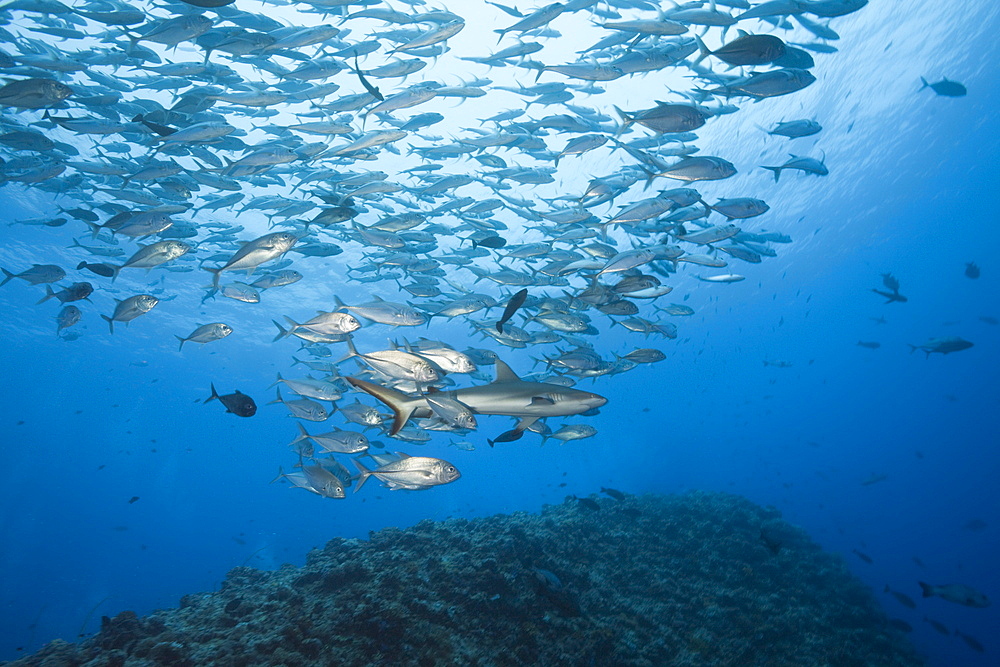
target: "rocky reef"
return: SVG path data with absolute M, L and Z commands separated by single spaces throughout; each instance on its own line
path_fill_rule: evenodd
M 538 514 L 520 513 L 469 520 L 424 521 L 405 530 L 391 528 L 372 533 L 368 541 L 337 539 L 310 553 L 303 568 L 286 565 L 273 572 L 238 567 L 230 571 L 218 592 L 186 595 L 177 609 L 162 610 L 141 618 L 127 611 L 103 620 L 100 632 L 79 644 L 54 641 L 35 654 L 7 663 L 9 667 L 81 665 L 97 667 L 301 665 L 382 666 L 664 666 L 725 665 L 781 667 L 877 665 L 881 667 L 924 664 L 900 632 L 891 628 L 870 590 L 852 576 L 840 556 L 825 553 L 800 530 L 781 520 L 779 513 L 730 494 L 699 493 L 569 499 Z

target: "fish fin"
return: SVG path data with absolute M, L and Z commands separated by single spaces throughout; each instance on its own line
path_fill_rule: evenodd
M 520 431 L 524 431 L 538 421 L 539 417 L 522 417 L 516 425 L 514 430 Z
M 211 389 L 211 396 L 203 401 L 204 404 L 214 399 L 219 399 L 219 396 L 214 386 L 214 383 L 210 383 Z
M 934 595 L 933 589 L 934 587 L 926 582 L 918 581 L 918 583 L 922 589 L 922 593 L 923 597 L 930 597 Z
M 113 334 L 113 319 L 107 316 L 102 314 L 101 317 L 107 321 L 109 325 L 109 329 L 111 334 Z
M 46 296 L 42 297 L 36 304 L 40 304 L 56 296 L 56 293 L 52 291 L 51 287 L 47 284 L 45 287 L 46 292 Z
M 371 395 L 386 404 L 394 413 L 394 423 L 388 435 L 396 435 L 407 422 L 415 410 L 420 404 L 419 400 L 415 400 L 411 397 L 397 390 L 372 383 L 354 377 L 348 376 L 344 378 L 350 385 Z
M 352 459 L 353 462 L 359 470 L 359 474 L 357 478 L 356 477 L 357 483 L 353 492 L 357 493 L 370 476 L 373 473 L 367 468 L 357 459 Z
M 284 338 L 291 335 L 291 331 L 284 328 L 280 323 L 275 320 L 272 320 L 272 323 L 278 328 L 279 332 L 273 339 L 272 342 L 275 342 Z
M 921 76 L 920 78 L 923 85 L 920 89 L 921 91 L 925 88 L 930 86 L 929 82 L 923 77 Z
M 175 335 L 175 339 L 176 338 L 180 341 L 179 350 L 179 351 L 182 350 L 183 344 L 188 340 L 187 338 L 183 338 Z
M 286 475 L 283 471 L 283 468 L 279 465 L 279 470 L 277 476 L 273 479 L 272 479 L 270 483 L 273 483 L 287 476 Z
M 274 400 L 267 403 L 267 404 L 284 403 L 283 399 L 280 393 L 280 388 L 277 388 L 276 391 L 277 398 Z
M 518 375 L 510 368 L 510 366 L 498 358 L 495 360 L 496 374 L 495 383 L 504 382 L 518 382 L 522 381 Z
M 779 180 L 780 174 L 782 167 L 778 167 L 762 166 L 763 168 L 773 171 L 776 184 Z
M 207 267 L 200 267 L 204 270 L 213 274 L 212 286 L 217 292 L 219 288 L 220 275 L 223 269 L 215 269 Z

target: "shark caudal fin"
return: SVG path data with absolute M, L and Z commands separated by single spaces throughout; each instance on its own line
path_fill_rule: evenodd
M 396 435 L 408 421 L 416 409 L 427 404 L 422 397 L 413 397 L 394 389 L 372 383 L 353 377 L 348 376 L 344 378 L 352 386 L 369 394 L 386 404 L 394 412 L 394 423 L 388 435 Z

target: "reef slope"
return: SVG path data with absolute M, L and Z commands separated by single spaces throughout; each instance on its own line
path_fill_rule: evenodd
M 800 530 L 781 520 L 778 512 L 733 495 L 696 492 L 677 496 L 648 495 L 564 501 L 537 514 L 519 513 L 469 520 L 425 521 L 405 530 L 391 528 L 372 533 L 369 541 L 337 539 L 310 553 L 303 568 L 286 565 L 275 571 L 233 568 L 218 592 L 185 595 L 178 609 L 161 610 L 141 618 L 127 611 L 103 620 L 101 632 L 77 645 L 58 641 L 7 666 L 214 666 L 275 665 L 400 666 L 613 665 L 652 666 L 727 665 L 781 667 L 876 665 L 883 667 L 924 664 L 901 634 L 889 627 L 870 590 L 850 574 L 841 556 L 825 553 Z

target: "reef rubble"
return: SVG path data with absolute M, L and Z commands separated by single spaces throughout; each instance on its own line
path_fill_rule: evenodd
M 735 495 L 694 492 L 681 495 L 569 498 L 536 514 L 523 512 L 467 520 L 423 521 L 407 529 L 389 528 L 372 533 L 369 540 L 335 539 L 308 554 L 303 567 L 287 565 L 270 572 L 240 566 L 230 571 L 218 592 L 185 595 L 176 609 L 160 610 L 142 618 L 129 611 L 103 618 L 99 633 L 76 644 L 55 640 L 36 653 L 5 664 L 9 667 L 109 667 L 372 666 L 633 666 L 638 667 L 730 665 L 771 667 L 923 665 L 923 661 L 880 609 L 871 590 L 850 574 L 842 556 L 823 552 L 804 532 L 782 520 L 778 512 Z

